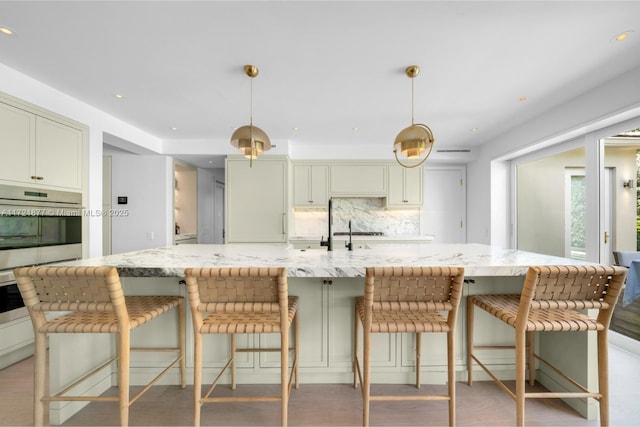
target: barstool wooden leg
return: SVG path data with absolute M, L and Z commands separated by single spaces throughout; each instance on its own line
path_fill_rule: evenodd
M 293 319 L 294 335 L 294 354 L 295 360 L 294 358 L 295 368 L 295 388 L 298 389 L 299 387 L 299 332 L 299 328 L 298 315 L 297 312 Z
M 531 331 L 527 332 L 528 358 L 529 383 L 532 387 L 535 383 L 535 332 Z
M 202 349 L 203 347 L 202 336 L 197 330 L 194 336 L 194 426 L 200 426 L 201 411 L 202 401 L 201 403 L 202 393 Z
M 416 388 L 420 389 L 421 379 L 420 380 L 421 356 L 421 346 L 422 348 L 421 341 L 422 336 L 420 332 L 416 333 L 416 362 L 415 360 L 416 366 Z
M 455 385 L 456 387 L 455 378 L 455 337 L 453 332 L 449 331 L 447 334 L 447 344 L 448 384 L 449 406 L 449 423 L 450 427 L 454 427 L 456 422 L 455 409 Z
M 601 396 L 599 400 L 600 416 L 600 423 L 602 427 L 605 427 L 609 425 L 609 383 L 608 368 L 609 364 L 608 357 L 608 328 L 597 332 L 598 350 L 598 376 L 599 392 Z
M 467 382 L 470 387 L 473 381 L 473 373 L 472 375 L 473 367 L 473 345 L 474 323 L 474 305 L 473 301 L 470 296 L 467 300 L 467 305 L 466 309 L 467 313 Z
M 353 344 L 354 342 L 353 361 L 352 367 L 353 373 L 353 387 L 356 388 L 358 387 L 357 362 L 358 364 L 358 340 L 359 320 L 359 316 L 357 310 L 357 305 L 354 311 L 354 339 Z
M 34 426 L 44 426 L 45 415 L 48 411 L 49 406 L 47 401 L 43 401 L 45 394 L 45 389 L 48 382 L 49 374 L 46 350 L 46 333 L 35 333 L 34 336 L 34 397 Z
M 129 377 L 130 357 L 130 329 L 124 329 L 117 333 L 118 368 L 119 407 L 120 405 L 120 425 L 123 427 L 128 426 L 129 408 L 130 404 L 129 399 L 129 385 L 130 381 Z
M 231 348 L 231 380 L 232 390 L 236 390 L 236 336 L 235 334 L 231 334 L 231 344 L 230 342 Z
M 370 332 L 367 327 L 367 325 L 363 325 L 363 381 L 361 385 L 363 398 L 363 426 L 365 427 L 369 425 L 370 399 L 370 374 L 371 370 L 370 363 L 370 345 L 371 337 Z
M 288 418 L 288 367 L 289 345 L 289 335 L 288 330 L 281 331 L 281 402 L 281 411 L 282 427 L 287 426 Z
M 186 385 L 186 343 L 185 310 L 185 306 L 184 299 L 180 299 L 178 305 L 178 310 L 177 310 L 179 330 L 178 334 L 179 338 L 180 356 L 181 357 L 180 364 L 181 388 L 185 389 Z
M 515 343 L 516 361 L 516 426 L 524 426 L 525 414 L 525 388 L 526 380 L 525 376 L 526 366 L 525 367 L 526 359 L 526 331 L 516 329 Z

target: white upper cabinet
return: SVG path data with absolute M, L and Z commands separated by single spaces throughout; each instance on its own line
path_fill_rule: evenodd
M 78 189 L 82 189 L 82 131 L 43 117 L 36 117 L 36 124 L 35 176 L 43 185 Z
M 293 199 L 294 207 L 326 207 L 328 203 L 328 173 L 329 167 L 325 165 L 294 164 L 293 169 Z
M 30 182 L 31 171 L 35 168 L 32 162 L 31 150 L 35 148 L 35 115 L 0 102 L 0 151 L 2 154 L 0 157 L 0 179 L 8 181 L 21 182 Z
M 399 165 L 389 165 L 388 170 L 388 187 L 387 206 L 392 207 L 411 207 L 422 206 L 423 202 L 423 167 L 409 168 L 405 168 Z
M 387 194 L 387 165 L 383 163 L 367 162 L 357 163 L 332 163 L 330 169 L 330 190 L 329 192 L 331 196 L 354 197 L 364 196 L 379 197 L 385 197 Z
M 0 160 L 0 180 L 16 184 L 24 184 L 47 188 L 62 188 L 76 190 L 82 190 L 82 168 L 83 134 L 82 130 L 62 123 L 4 103 L 0 103 L 0 149 L 3 154 Z

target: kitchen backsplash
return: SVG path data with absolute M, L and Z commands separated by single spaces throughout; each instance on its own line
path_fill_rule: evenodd
M 401 209 L 397 210 L 385 209 L 383 198 L 333 198 L 333 231 L 348 231 L 348 221 L 352 220 L 352 231 L 364 231 L 381 232 L 389 236 L 408 236 L 420 234 L 420 209 Z M 309 209 L 298 209 L 293 212 L 293 236 L 326 236 L 328 231 L 328 217 L 327 210 Z

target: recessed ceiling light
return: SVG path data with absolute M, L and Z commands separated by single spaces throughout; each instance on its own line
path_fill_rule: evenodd
M 123 94 L 120 94 L 118 93 L 113 96 L 118 99 L 123 99 L 125 98 Z
M 16 34 L 15 33 L 11 28 L 3 26 L 0 26 L 0 32 L 6 35 L 10 35 L 9 36 Z
M 358 127 L 354 127 L 351 129 L 355 132 L 358 132 L 359 130 L 359 128 Z
M 213 160 L 209 160 L 209 164 L 212 164 L 213 162 Z
M 632 30 L 627 30 L 616 35 L 610 40 L 612 41 L 619 42 L 625 40 L 631 36 L 631 33 L 635 32 Z
M 176 127 L 171 127 L 172 132 L 173 131 L 177 131 L 179 129 Z
M 298 127 L 293 127 L 292 130 L 297 132 L 299 129 Z
M 475 132 L 474 133 L 478 131 L 478 128 L 473 128 L 472 127 L 471 132 Z

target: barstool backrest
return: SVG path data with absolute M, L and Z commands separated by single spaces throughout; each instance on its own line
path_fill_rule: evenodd
M 286 275 L 286 269 L 282 268 L 190 268 L 185 271 L 187 290 L 192 307 L 200 312 L 243 312 L 264 311 L 277 312 L 281 310 L 281 302 L 286 310 L 288 298 L 288 289 Z
M 463 267 L 371 267 L 366 269 L 364 308 L 373 311 L 393 310 L 440 311 L 449 311 L 450 321 L 454 321 L 461 297 L 463 285 L 464 271 Z
M 587 266 L 535 266 L 529 267 L 520 300 L 520 305 L 518 311 L 518 322 L 526 322 L 532 309 L 558 309 L 562 310 L 599 309 L 598 321 L 608 328 L 614 307 L 624 283 L 627 270 L 622 267 L 597 265 L 589 265 Z

